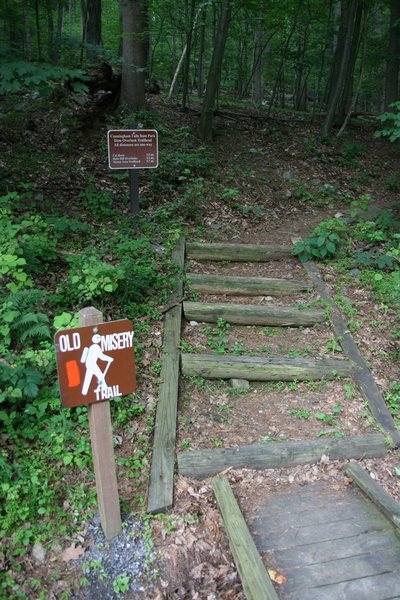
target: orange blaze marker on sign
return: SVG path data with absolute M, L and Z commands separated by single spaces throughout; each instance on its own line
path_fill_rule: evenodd
M 132 323 L 128 320 L 124 320 L 102 323 L 95 325 L 60 331 L 55 335 L 56 354 L 62 404 L 66 407 L 74 407 L 93 403 L 132 393 L 136 388 L 136 375 L 133 339 L 134 335 Z
M 65 363 L 66 368 L 68 383 L 68 387 L 75 387 L 79 386 L 81 381 L 80 378 L 79 368 L 77 363 L 76 360 L 70 360 Z

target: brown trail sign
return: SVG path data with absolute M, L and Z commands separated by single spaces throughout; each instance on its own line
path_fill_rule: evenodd
M 131 169 L 154 168 L 158 167 L 158 134 L 156 130 L 132 129 L 128 130 L 108 130 L 108 147 L 109 169 Z
M 56 354 L 62 404 L 66 407 L 74 407 L 89 404 L 132 393 L 135 389 L 136 385 L 132 323 L 127 319 L 60 331 L 55 335 Z

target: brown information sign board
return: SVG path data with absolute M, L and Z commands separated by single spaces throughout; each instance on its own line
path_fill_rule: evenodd
M 75 407 L 93 403 L 132 393 L 136 388 L 136 376 L 133 339 L 134 334 L 132 323 L 127 319 L 94 325 L 58 331 L 55 337 L 56 355 L 62 405 L 66 407 Z
M 155 168 L 158 166 L 158 134 L 156 130 L 134 129 L 136 130 L 112 130 L 108 131 L 108 157 L 110 169 L 132 169 Z

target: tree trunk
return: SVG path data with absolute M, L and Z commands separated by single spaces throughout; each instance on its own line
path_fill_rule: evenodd
M 200 16 L 201 22 L 199 36 L 199 50 L 198 69 L 198 73 L 197 75 L 198 79 L 197 83 L 198 91 L 198 96 L 203 98 L 204 88 L 204 65 L 205 43 L 206 17 L 207 8 L 206 6 L 202 8 Z
M 148 51 L 147 16 L 147 8 L 145 0 L 120 0 L 120 4 L 122 28 L 122 71 L 120 104 L 127 107 L 134 112 L 146 109 L 145 92 L 145 85 L 147 66 Z
M 294 110 L 305 111 L 307 110 L 307 99 L 308 95 L 307 90 L 307 81 L 309 73 L 309 68 L 306 62 L 305 54 L 307 46 L 309 22 L 306 22 L 303 27 L 303 34 L 298 46 L 298 58 L 296 68 L 295 93 L 294 96 Z
M 384 109 L 387 110 L 391 104 L 399 99 L 399 86 L 398 81 L 399 77 L 400 51 L 400 2 L 397 0 L 390 0 L 390 20 L 389 39 L 388 52 L 386 60 L 385 93 Z
M 366 53 L 367 45 L 368 27 L 369 15 L 369 8 L 367 4 L 364 13 L 364 23 L 362 41 L 362 46 L 363 46 L 361 59 L 360 62 L 360 71 L 355 93 L 353 95 L 350 106 L 347 113 L 345 117 L 342 125 L 337 135 L 339 136 L 343 133 L 352 114 L 355 109 L 362 82 L 364 78 L 365 64 Z
M 56 39 L 56 43 L 58 47 L 59 48 L 61 41 L 63 25 L 64 11 L 64 7 L 63 0 L 59 0 L 58 5 L 57 20 Z
M 267 118 L 269 118 L 279 85 L 281 86 L 282 94 L 282 107 L 284 107 L 284 97 L 285 93 L 284 88 L 284 68 L 286 56 L 288 49 L 290 41 L 295 31 L 296 25 L 297 25 L 298 9 L 294 17 L 289 34 L 286 40 L 284 47 L 282 51 L 281 58 L 272 94 L 269 105 L 267 114 Z
M 54 41 L 55 43 L 54 22 L 51 1 L 47 0 L 46 5 L 47 19 L 48 27 L 47 38 L 48 56 L 49 62 L 55 63 L 56 61 L 55 46 Z
M 254 75 L 253 80 L 253 102 L 257 105 L 261 105 L 263 100 L 262 70 L 263 39 L 263 35 L 262 10 L 262 3 L 260 9 L 261 15 L 257 19 L 254 34 L 254 50 L 253 71 Z
M 23 6 L 24 28 L 24 56 L 30 61 L 32 56 L 31 49 L 31 38 L 29 22 L 29 4 L 28 0 L 25 0 Z
M 331 135 L 332 128 L 335 123 L 342 124 L 351 100 L 351 93 L 355 61 L 357 53 L 361 17 L 364 6 L 363 0 L 343 0 L 342 5 L 342 17 L 339 35 L 339 39 L 334 61 L 332 68 L 330 97 L 328 101 L 327 114 L 323 124 L 321 134 L 323 138 L 327 138 Z
M 349 56 L 347 62 L 347 71 L 345 79 L 343 93 L 337 109 L 337 116 L 335 122 L 338 125 L 342 125 L 351 105 L 352 97 L 354 75 L 355 69 L 355 65 L 358 53 L 360 40 L 361 23 L 364 11 L 367 5 L 363 0 L 359 0 L 357 4 L 351 43 Z
M 223 0 L 217 34 L 209 72 L 208 76 L 206 89 L 200 121 L 200 136 L 203 141 L 210 141 L 212 138 L 212 132 L 213 116 L 215 101 L 219 87 L 221 75 L 223 57 L 229 26 L 232 10 L 231 0 Z
M 40 21 L 39 8 L 39 4 L 38 0 L 35 0 L 35 20 L 36 24 L 37 46 L 37 55 L 39 62 L 42 58 L 41 40 Z
M 190 61 L 191 55 L 193 32 L 194 27 L 195 11 L 195 0 L 191 0 L 190 8 L 189 21 L 189 30 L 187 36 L 187 40 L 186 45 L 187 49 L 185 57 L 184 74 L 183 84 L 182 105 L 183 110 L 187 109 L 187 104 L 189 92 Z
M 102 41 L 101 20 L 101 15 L 102 11 L 101 0 L 86 0 L 86 8 L 85 37 L 86 43 L 93 46 L 97 46 L 101 45 Z

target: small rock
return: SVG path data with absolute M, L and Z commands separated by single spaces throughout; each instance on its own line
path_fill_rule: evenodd
M 197 326 L 200 324 L 196 321 L 190 321 L 190 326 Z
M 358 278 L 361 274 L 361 270 L 356 268 L 355 268 L 350 271 L 350 275 L 356 278 Z
M 335 185 L 329 184 L 323 184 L 321 187 L 321 191 L 323 191 L 329 193 L 336 194 L 338 193 L 338 189 Z
M 287 170 L 283 172 L 282 176 L 283 180 L 288 182 L 293 180 L 294 179 L 294 175 L 292 171 L 291 170 Z
M 41 563 L 45 562 L 46 555 L 46 551 L 45 549 L 40 542 L 35 542 L 33 546 L 31 554 L 34 559 Z
M 249 381 L 241 379 L 230 379 L 230 386 L 234 389 L 249 389 L 250 387 Z

